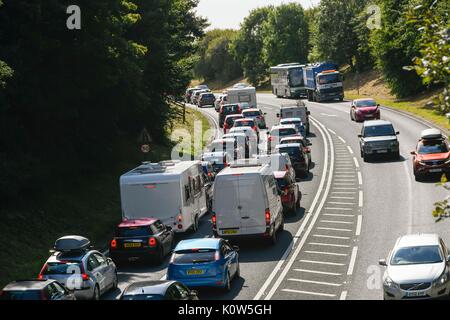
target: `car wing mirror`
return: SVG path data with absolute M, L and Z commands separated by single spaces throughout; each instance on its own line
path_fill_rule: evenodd
M 276 115 L 277 118 L 280 118 L 280 114 L 278 112 Z
M 240 248 L 238 246 L 234 245 L 233 248 L 234 251 L 239 252 Z
M 362 134 L 359 134 L 358 137 L 361 138 L 363 137 Z
M 397 130 L 396 135 L 399 135 L 401 133 L 398 131 Z
M 379 265 L 382 266 L 387 266 L 387 263 L 385 259 L 380 259 L 379 261 Z
M 412 155 L 416 155 L 416 151 L 411 151 L 410 154 Z

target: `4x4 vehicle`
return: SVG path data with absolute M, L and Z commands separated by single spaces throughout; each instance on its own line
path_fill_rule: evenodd
M 400 133 L 395 131 L 391 122 L 382 120 L 373 120 L 364 122 L 361 133 L 358 137 L 360 138 L 360 147 L 361 157 L 363 157 L 364 161 L 368 161 L 369 157 L 373 155 L 391 154 L 396 159 L 400 159 L 399 144 L 397 136 Z
M 287 153 L 290 158 L 295 171 L 298 176 L 305 178 L 309 175 L 309 170 L 310 172 L 308 157 L 304 151 L 303 146 L 299 143 L 292 143 L 290 144 L 284 144 L 276 146 L 276 151 L 280 153 Z
M 88 239 L 80 236 L 67 236 L 59 239 L 55 242 L 53 253 L 45 263 L 38 277 L 40 279 L 48 279 L 57 280 L 70 290 L 74 290 L 77 299 L 90 299 L 99 300 L 101 295 L 111 289 L 115 290 L 118 284 L 117 269 L 112 259 L 108 258 L 99 251 L 93 250 Z
M 23 280 L 11 282 L 0 291 L 0 301 L 3 300 L 76 300 L 74 293 L 55 280 Z
M 254 119 L 254 120 L 260 129 L 267 129 L 265 118 L 265 115 L 267 115 L 267 113 L 263 113 L 260 109 L 256 109 L 252 108 L 253 109 L 247 109 L 242 111 L 242 114 L 244 118 L 249 118 Z
M 300 207 L 300 203 L 302 195 L 295 181 L 289 174 L 287 171 L 275 171 L 274 173 L 278 186 L 281 191 L 281 199 L 284 211 L 296 214 L 296 209 Z
M 241 110 L 242 111 L 239 105 L 240 104 L 225 104 L 220 108 L 219 117 L 219 124 L 220 128 L 223 128 L 224 124 L 224 119 L 225 121 L 226 116 L 233 114 L 241 114 Z
M 215 98 L 216 99 L 214 94 L 210 92 L 204 92 L 206 93 L 201 93 L 198 99 L 198 104 L 197 102 L 198 107 L 209 106 L 214 106 L 215 102 Z
M 413 170 L 416 180 L 419 180 L 429 174 L 440 174 L 445 173 L 449 178 L 450 170 L 450 149 L 448 140 L 444 137 L 440 131 L 436 129 L 427 129 L 422 132 L 421 137 L 416 147 L 416 150 L 411 152 L 413 156 L 412 160 L 413 164 Z
M 294 143 L 300 143 L 303 147 L 304 151 L 308 158 L 309 167 L 312 163 L 311 148 L 310 147 L 312 144 L 309 140 L 302 136 L 293 136 L 289 137 L 283 138 L 280 141 L 280 145 Z
M 164 225 L 160 220 L 152 218 L 143 218 L 141 219 L 127 220 L 120 223 L 117 228 L 114 236 L 110 243 L 110 255 L 113 260 L 117 262 L 128 260 L 133 258 L 148 259 L 155 260 L 159 265 L 163 262 L 165 256 L 171 253 L 174 237 L 174 232 L 171 227 Z

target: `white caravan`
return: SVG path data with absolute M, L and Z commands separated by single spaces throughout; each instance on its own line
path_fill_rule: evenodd
M 274 176 L 274 174 L 269 165 L 265 165 L 257 164 L 255 159 L 250 159 L 247 161 L 240 161 L 231 165 L 223 170 L 216 176 L 214 188 L 213 203 L 213 231 L 216 236 L 227 238 L 232 238 L 246 236 L 252 236 L 263 237 L 275 243 L 277 239 L 277 231 L 283 229 L 284 225 L 283 210 L 279 191 Z
M 256 89 L 257 88 L 251 87 L 239 87 L 235 88 L 231 88 L 227 90 L 227 104 L 231 104 L 248 103 L 250 109 L 251 108 L 257 108 Z
M 177 232 L 184 232 L 192 228 L 193 232 L 197 230 L 200 218 L 208 212 L 201 161 L 164 161 L 159 163 L 145 163 L 120 177 L 120 188 L 123 220 L 127 220 L 143 218 L 158 218 L 165 224 L 172 227 Z

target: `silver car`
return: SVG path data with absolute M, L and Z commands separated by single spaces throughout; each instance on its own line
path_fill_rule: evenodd
M 115 290 L 118 285 L 117 269 L 113 261 L 98 251 L 93 250 L 88 239 L 78 236 L 67 236 L 57 240 L 54 247 L 53 253 L 44 265 L 39 275 L 39 279 L 54 279 L 66 286 L 69 290 L 73 290 L 77 299 L 88 299 L 99 300 L 101 295 L 111 289 Z
M 398 239 L 387 260 L 381 259 L 378 264 L 387 267 L 383 277 L 384 300 L 412 299 L 423 299 L 438 298 L 448 296 L 450 287 L 449 269 L 448 267 L 449 261 L 448 250 L 442 239 L 437 234 L 416 234 L 403 236 Z

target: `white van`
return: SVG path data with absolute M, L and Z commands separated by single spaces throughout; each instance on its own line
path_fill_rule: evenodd
M 300 118 L 305 127 L 306 134 L 309 135 L 310 133 L 310 123 L 309 118 L 310 112 L 303 102 L 300 102 L 296 105 L 282 105 L 280 111 L 281 112 L 277 114 L 277 117 L 281 119 L 292 118 Z
M 258 164 L 253 158 L 246 161 L 241 161 L 232 164 L 217 175 L 215 180 L 213 200 L 213 232 L 216 237 L 229 238 L 234 238 L 246 236 L 252 236 L 265 237 L 273 243 L 277 242 L 277 232 L 284 229 L 284 225 L 283 210 L 279 192 L 273 172 L 268 165 L 264 165 Z
M 123 220 L 127 220 L 143 218 L 153 218 L 160 219 L 165 225 L 172 226 L 175 232 L 184 232 L 190 229 L 197 231 L 200 218 L 208 212 L 207 206 L 206 195 L 202 173 L 201 161 L 164 161 L 159 163 L 145 163 L 120 177 L 120 188 Z
M 236 88 L 231 88 L 227 90 L 227 104 L 231 104 L 248 103 L 249 108 L 257 108 L 256 88 L 254 87 L 240 87 Z

